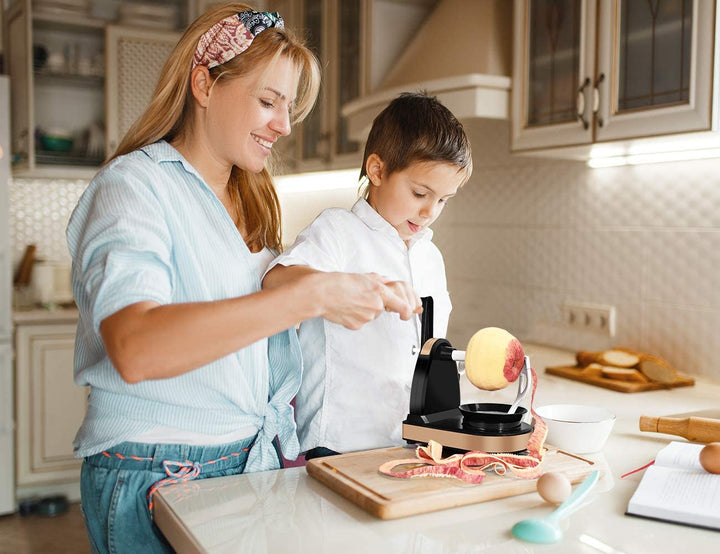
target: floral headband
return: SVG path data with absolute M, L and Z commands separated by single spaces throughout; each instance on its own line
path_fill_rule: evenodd
M 244 11 L 224 19 L 214 25 L 201 37 L 196 48 L 191 70 L 200 65 L 205 66 L 209 69 L 226 62 L 248 49 L 255 37 L 264 30 L 271 27 L 284 29 L 284 22 L 279 13 L 275 12 Z

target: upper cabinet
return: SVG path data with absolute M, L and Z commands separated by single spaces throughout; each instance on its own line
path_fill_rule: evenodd
M 4 13 L 4 51 L 6 70 L 11 75 L 11 140 L 14 174 L 18 176 L 66 178 L 91 177 L 117 143 L 117 138 L 141 112 L 150 96 L 161 67 L 157 62 L 158 56 L 166 56 L 180 35 L 175 29 L 184 27 L 191 12 L 191 3 L 180 0 L 171 0 L 155 4 L 122 3 L 106 0 L 68 2 L 59 7 L 51 2 L 15 0 Z M 108 21 L 117 21 L 119 25 L 108 25 Z
M 283 173 L 293 173 L 357 167 L 361 161 L 361 144 L 349 138 L 346 118 L 342 116 L 341 109 L 343 105 L 357 98 L 366 91 L 366 77 L 369 71 L 366 53 L 368 49 L 368 19 L 373 0 L 269 0 L 265 3 L 268 10 L 281 12 L 287 26 L 300 34 L 319 59 L 322 72 L 322 84 L 317 103 L 308 117 L 294 128 L 291 135 L 279 141 L 280 166 L 278 170 Z
M 39 7 L 53 4 L 53 0 L 14 0 L 4 14 L 4 50 L 6 69 L 12 76 L 12 122 L 13 173 L 17 176 L 91 178 L 105 158 L 114 151 L 121 137 L 147 104 L 162 66 L 187 23 L 218 1 L 210 0 L 166 0 L 157 3 L 108 0 L 73 0 L 62 5 L 86 4 L 85 11 L 58 14 Z M 435 6 L 435 0 L 258 0 L 253 4 L 258 9 L 280 12 L 289 27 L 305 40 L 321 62 L 322 80 L 319 98 L 310 115 L 277 143 L 276 173 L 293 173 L 357 167 L 361 162 L 363 144 L 349 135 L 348 118 L 342 115 L 342 107 L 371 92 L 372 82 L 393 63 L 417 24 L 418 15 Z M 132 5 L 151 10 L 171 9 L 176 16 L 170 24 L 156 13 L 132 14 Z
M 105 84 L 107 95 L 106 129 L 104 149 L 109 154 L 115 151 L 120 141 L 132 124 L 142 113 L 150 101 L 163 66 L 181 36 L 181 32 L 120 25 L 107 25 L 105 33 L 105 38 L 107 66 Z
M 512 151 L 533 152 L 580 157 L 588 152 L 590 146 L 646 137 L 710 130 L 712 126 L 712 105 L 715 17 L 715 2 L 703 0 L 669 0 L 644 2 L 623 0 L 515 0 L 513 85 L 512 98 Z

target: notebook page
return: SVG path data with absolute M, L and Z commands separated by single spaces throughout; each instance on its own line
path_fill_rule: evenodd
M 658 453 L 655 464 L 647 469 L 628 505 L 628 513 L 661 519 L 714 528 L 720 528 L 720 475 L 710 474 L 703 469 L 698 460 L 699 451 L 705 446 L 679 442 L 673 442 Z
M 677 441 L 671 441 L 668 445 L 658 452 L 655 461 L 655 465 L 688 469 L 702 471 L 704 471 L 699 461 L 699 454 L 704 446 L 703 444 L 696 444 Z

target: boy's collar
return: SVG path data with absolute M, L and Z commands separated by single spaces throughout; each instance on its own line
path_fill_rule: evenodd
M 363 197 L 356 201 L 352 208 L 352 212 L 357 216 L 370 228 L 402 241 L 397 230 L 374 209 Z M 417 242 L 431 239 L 433 234 L 431 229 L 425 228 L 412 236 L 408 241 L 407 247 L 410 249 Z

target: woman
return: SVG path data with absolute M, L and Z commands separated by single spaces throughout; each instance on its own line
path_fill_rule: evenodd
M 159 486 L 176 481 L 279 468 L 276 443 L 288 459 L 299 453 L 290 403 L 300 383 L 301 363 L 294 327 L 303 320 L 319 316 L 355 329 L 388 309 L 408 320 L 419 301 L 404 283 L 386 283 L 380 276 L 331 273 L 306 275 L 273 290 L 260 291 L 261 274 L 281 245 L 278 201 L 265 163 L 277 138 L 290 134 L 290 119 L 302 119 L 311 108 L 319 89 L 319 65 L 309 50 L 284 30 L 281 17 L 235 3 L 215 7 L 197 19 L 183 35 L 165 65 L 152 101 L 79 201 L 68 226 L 67 237 L 73 260 L 73 290 L 80 314 L 76 343 L 75 382 L 90 389 L 87 414 L 74 443 L 76 456 L 84 458 L 81 481 L 83 509 L 93 551 L 163 552 L 168 548 L 151 519 L 153 494 Z

